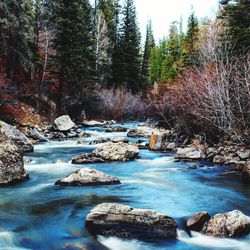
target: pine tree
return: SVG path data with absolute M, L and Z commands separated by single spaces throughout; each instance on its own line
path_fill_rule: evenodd
M 227 29 L 228 34 L 233 37 L 232 38 L 233 42 L 235 46 L 235 52 L 238 53 L 249 51 L 250 47 L 250 14 L 249 16 L 250 10 L 250 1 L 248 0 L 223 0 L 221 2 L 224 7 L 222 11 L 222 13 L 221 18 L 225 20 L 225 22 Z
M 150 83 L 149 70 L 150 62 L 150 58 L 151 50 L 155 47 L 155 43 L 152 29 L 152 25 L 151 21 L 149 21 L 146 28 L 146 38 L 144 50 L 142 65 L 141 72 L 141 88 L 147 87 Z
M 193 10 L 190 16 L 189 15 L 188 23 L 187 32 L 184 43 L 185 43 L 185 52 L 184 50 L 185 58 L 185 64 L 188 65 L 192 65 L 196 63 L 197 63 L 198 57 L 198 43 L 199 25 L 198 20 Z
M 58 101 L 59 110 L 61 108 L 62 95 L 66 80 L 68 84 L 68 93 L 71 98 L 73 98 L 77 95 L 81 94 L 85 85 L 92 80 L 94 65 L 94 59 L 92 35 L 91 7 L 88 0 L 57 0 L 55 7 L 56 21 L 56 28 L 54 44 L 57 52 L 57 56 L 60 67 L 60 79 Z
M 140 89 L 140 38 L 139 29 L 137 25 L 136 11 L 135 6 L 133 0 L 126 0 L 122 12 L 123 16 L 122 21 L 120 33 L 120 39 L 118 43 L 118 51 L 116 51 L 118 58 L 116 59 L 120 61 L 117 62 L 118 69 L 121 71 L 116 71 L 119 75 L 118 79 L 114 79 L 118 82 L 117 83 L 122 85 L 134 93 L 138 92 Z
M 34 31 L 35 23 L 34 14 L 35 12 L 32 0 L 22 0 L 18 1 L 5 1 L 0 4 L 0 49 L 2 54 L 6 56 L 6 65 L 7 77 L 12 78 L 15 82 L 20 66 L 26 71 L 31 73 L 31 77 L 34 72 L 36 66 L 38 62 L 38 54 L 36 44 L 36 35 Z

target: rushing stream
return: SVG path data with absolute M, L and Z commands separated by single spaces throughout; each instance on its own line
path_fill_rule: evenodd
M 241 239 L 218 239 L 207 237 L 197 233 L 193 233 L 191 238 L 181 227 L 184 217 L 203 210 L 207 211 L 211 214 L 238 209 L 250 216 L 250 186 L 242 183 L 240 178 L 228 168 L 203 164 L 203 168 L 185 171 L 187 164 L 174 162 L 172 154 L 151 152 L 147 150 L 141 150 L 139 159 L 125 163 L 91 164 L 85 166 L 97 169 L 119 178 L 122 184 L 113 186 L 79 187 L 63 187 L 54 185 L 55 181 L 64 177 L 71 172 L 81 167 L 80 165 L 71 165 L 70 160 L 73 156 L 92 151 L 97 146 L 89 146 L 86 142 L 103 137 L 126 137 L 126 133 L 105 133 L 103 128 L 94 128 L 85 130 L 93 136 L 80 140 L 86 143 L 77 145 L 78 138 L 59 142 L 55 141 L 36 145 L 34 152 L 27 155 L 25 167 L 30 176 L 29 180 L 14 186 L 0 188 L 0 249 L 33 249 L 38 250 L 67 249 L 106 249 L 125 250 L 167 249 L 171 250 L 206 249 L 236 249 L 245 250 L 250 249 L 250 235 Z M 180 225 L 178 231 L 178 239 L 173 241 L 159 242 L 146 242 L 134 240 L 124 240 L 113 238 L 106 238 L 100 237 L 96 240 L 90 236 L 84 226 L 84 219 L 92 207 L 103 202 L 113 202 L 125 204 L 138 208 L 148 208 L 164 213 L 176 219 Z M 128 123 L 123 126 L 129 128 L 136 127 L 139 123 Z

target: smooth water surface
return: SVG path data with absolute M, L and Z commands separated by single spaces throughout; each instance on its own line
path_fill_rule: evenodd
M 214 239 L 194 232 L 191 238 L 180 228 L 184 217 L 203 210 L 207 211 L 211 214 L 238 209 L 250 216 L 250 186 L 242 183 L 240 177 L 230 169 L 202 163 L 203 167 L 195 170 L 186 170 L 187 164 L 174 162 L 172 154 L 151 152 L 147 150 L 141 150 L 139 159 L 124 163 L 89 164 L 83 166 L 94 168 L 117 177 L 121 180 L 121 185 L 86 187 L 63 187 L 53 185 L 57 180 L 63 178 L 71 172 L 81 167 L 81 165 L 71 165 L 70 160 L 73 156 L 90 152 L 97 146 L 88 146 L 89 141 L 103 137 L 126 137 L 126 133 L 105 133 L 103 128 L 89 128 L 85 130 L 93 136 L 85 139 L 75 139 L 56 142 L 50 142 L 36 145 L 34 153 L 27 154 L 25 167 L 30 176 L 29 180 L 14 186 L 0 188 L 0 249 L 33 249 L 37 250 L 72 249 L 84 249 L 145 250 L 162 249 L 177 250 L 220 249 L 238 249 L 245 250 L 250 249 L 250 236 L 240 239 Z M 95 239 L 89 235 L 84 226 L 84 219 L 92 207 L 103 202 L 113 202 L 130 205 L 134 207 L 152 209 L 168 215 L 174 218 L 179 222 L 178 239 L 174 241 L 158 242 L 148 242 L 99 237 Z M 128 128 L 136 127 L 139 123 L 129 123 L 122 125 Z M 77 145 L 78 140 L 84 143 Z

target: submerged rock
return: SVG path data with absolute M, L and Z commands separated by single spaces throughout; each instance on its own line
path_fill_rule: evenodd
M 209 236 L 220 237 L 228 237 L 228 238 L 245 236 L 246 235 L 250 233 L 250 217 L 249 217 L 245 215 L 241 212 L 237 210 L 236 210 L 226 213 L 220 213 L 213 216 L 205 225 L 202 231 L 204 233 Z
M 118 178 L 108 175 L 100 171 L 93 169 L 86 168 L 82 168 L 73 172 L 66 177 L 60 180 L 59 180 L 55 183 L 56 185 L 69 186 L 78 186 L 97 185 L 105 185 L 116 184 L 120 184 L 120 182 Z
M 95 155 L 105 160 L 110 161 L 126 161 L 132 159 L 133 159 L 139 154 L 139 150 L 137 146 L 131 144 L 119 142 L 117 143 L 109 142 L 99 147 L 95 150 L 93 152 Z
M 111 203 L 104 203 L 97 206 L 87 215 L 86 220 L 86 226 L 88 230 L 92 233 L 107 236 L 114 236 L 124 238 L 154 239 L 172 239 L 176 238 L 176 230 L 177 226 L 175 220 L 165 215 L 156 212 L 151 210 L 143 209 L 136 209 L 129 206 Z
M 0 121 L 0 138 L 3 137 L 3 140 L 8 140 L 10 141 L 18 147 L 19 147 L 21 151 L 26 152 L 31 152 L 33 151 L 33 147 L 32 142 L 25 136 L 26 135 L 14 127 L 2 121 Z
M 0 143 L 0 185 L 4 185 L 14 183 L 26 179 L 28 176 L 24 168 L 22 151 L 15 145 L 10 142 L 3 142 L 5 143 Z
M 126 132 L 127 130 L 128 129 L 121 126 L 116 126 L 118 127 L 111 127 L 106 129 L 105 132 L 109 133 L 114 132 Z
M 127 135 L 129 137 L 136 138 L 145 137 L 149 137 L 149 133 L 146 132 L 142 130 L 138 129 L 133 129 L 129 130 L 129 131 Z
M 83 164 L 98 163 L 102 163 L 106 161 L 103 158 L 96 155 L 92 153 L 89 154 L 85 154 L 73 157 L 72 160 L 72 164 Z
M 204 225 L 210 218 L 209 214 L 207 212 L 203 211 L 203 212 L 196 213 L 194 214 L 189 218 L 188 219 L 186 225 L 187 228 L 192 231 L 196 231 L 200 232 L 202 229 Z
M 54 130 L 64 132 L 68 131 L 75 126 L 75 124 L 68 115 L 65 115 L 58 117 L 54 122 L 53 126 Z
M 206 159 L 206 157 L 202 150 L 194 148 L 178 148 L 177 153 L 176 151 L 175 157 L 176 159 L 185 160 L 202 160 Z

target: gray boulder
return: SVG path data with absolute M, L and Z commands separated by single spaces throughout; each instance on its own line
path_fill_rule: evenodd
M 186 225 L 187 228 L 192 231 L 196 231 L 200 232 L 202 229 L 204 225 L 210 218 L 209 214 L 207 212 L 203 211 L 203 212 L 196 213 L 194 214 L 189 218 L 188 219 Z
M 75 126 L 75 124 L 68 115 L 65 115 L 61 116 L 56 119 L 55 120 L 53 125 L 53 129 L 57 131 L 65 132 L 68 131 Z
M 129 143 L 129 140 L 127 138 L 119 137 L 115 137 L 117 138 L 113 138 L 111 141 L 114 143 L 122 142 L 125 143 Z
M 97 170 L 93 169 L 86 168 L 82 168 L 73 172 L 66 177 L 60 180 L 59 180 L 55 183 L 56 185 L 69 186 L 79 186 L 98 185 L 103 185 L 120 184 L 120 182 L 118 178 L 111 176 Z
M 236 210 L 226 213 L 222 213 L 214 215 L 205 225 L 202 231 L 205 234 L 209 236 L 218 237 L 225 237 L 229 238 L 238 237 L 244 236 L 250 233 L 250 217 L 249 217 L 245 215 L 241 212 L 237 210 Z
M 176 159 L 185 160 L 189 160 L 193 161 L 200 160 L 204 160 L 206 159 L 206 155 L 204 154 L 202 150 L 194 148 L 178 148 L 177 153 L 176 151 L 175 157 Z
M 86 218 L 86 227 L 91 233 L 96 234 L 107 236 L 112 236 L 124 238 L 152 239 L 176 239 L 176 230 L 177 226 L 175 220 L 165 215 L 156 212 L 151 210 L 143 209 L 136 209 L 129 206 L 117 204 L 109 203 L 104 203 L 97 206 L 93 209 L 89 213 Z
M 26 135 L 14 127 L 2 121 L 0 121 L 0 137 L 4 138 L 4 140 L 8 140 L 10 141 L 18 147 L 24 152 L 32 152 L 33 150 L 33 145 L 31 141 L 25 136 Z
M 37 141 L 44 142 L 49 140 L 44 136 L 35 128 L 30 128 L 26 133 L 28 137 L 33 139 Z
M 94 150 L 93 153 L 97 156 L 105 160 L 110 161 L 125 161 L 136 158 L 136 157 L 139 153 L 139 150 L 137 146 L 131 144 L 119 142 L 118 143 L 108 142 Z
M 99 139 L 91 141 L 89 144 L 89 145 L 93 145 L 102 144 L 110 141 L 110 139 L 108 138 L 99 138 Z
M 3 142 L 5 143 L 0 143 L 0 185 L 5 185 L 13 183 L 24 180 L 28 177 L 27 173 L 26 173 L 24 168 L 22 151 L 15 145 L 10 142 Z

